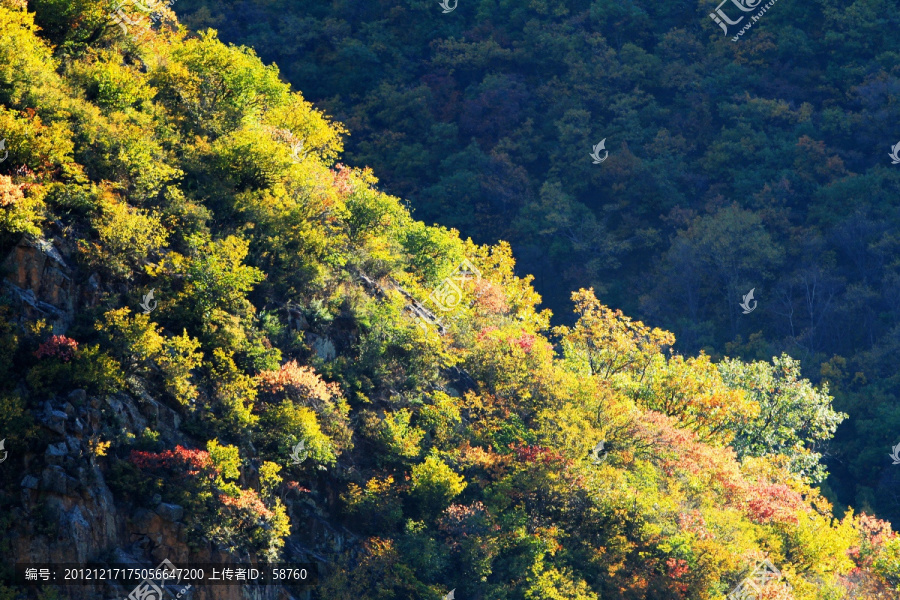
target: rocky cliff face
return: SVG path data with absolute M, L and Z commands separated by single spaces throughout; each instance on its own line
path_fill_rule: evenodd
M 25 236 L 11 251 L 0 266 L 0 270 L 6 275 L 3 285 L 13 298 L 18 300 L 24 317 L 31 319 L 45 318 L 53 324 L 55 333 L 64 333 L 71 323 L 74 316 L 76 294 L 70 270 L 65 260 L 52 241 Z
M 168 444 L 192 445 L 190 438 L 179 429 L 182 419 L 175 410 L 145 393 L 139 380 L 129 381 L 130 392 L 94 397 L 79 389 L 46 400 L 42 406 L 29 408 L 39 429 L 37 450 L 17 455 L 15 448 L 0 467 L 17 487 L 18 503 L 12 508 L 11 555 L 17 563 L 63 563 L 114 562 L 149 568 L 167 560 L 182 568 L 192 564 L 241 560 L 199 540 L 188 540 L 183 508 L 154 497 L 139 508 L 116 497 L 105 458 L 96 451 L 96 441 L 121 436 L 138 436 L 149 426 Z M 3 260 L 4 286 L 10 293 L 19 322 L 43 319 L 52 324 L 55 333 L 62 334 L 71 326 L 77 310 L 96 303 L 101 293 L 98 275 L 90 276 L 87 286 L 77 287 L 60 242 L 25 238 Z M 325 563 L 331 553 L 343 551 L 349 536 L 331 525 L 314 499 L 319 495 L 315 491 L 303 500 L 284 497 L 296 533 L 288 540 L 286 560 Z M 191 588 L 179 597 L 200 600 L 268 600 L 296 598 L 280 587 L 208 586 Z M 126 598 L 132 589 L 108 585 L 60 587 L 60 597 L 82 600 Z M 335 502 L 326 492 L 323 503 Z M 170 589 L 173 598 L 181 590 Z
M 150 422 L 172 434 L 179 418 L 171 410 L 151 400 L 141 402 L 126 394 L 118 394 L 105 399 L 89 397 L 81 390 L 74 390 L 68 397 L 49 400 L 36 416 L 48 441 L 43 454 L 11 458 L 9 468 L 19 462 L 24 468 L 20 483 L 22 503 L 16 509 L 16 524 L 12 533 L 12 549 L 17 562 L 62 564 L 104 561 L 143 567 L 152 567 L 167 559 L 177 566 L 230 560 L 228 556 L 211 547 L 197 552 L 189 549 L 182 507 L 162 502 L 156 497 L 150 501 L 151 508 L 136 507 L 117 502 L 104 474 L 103 459 L 92 455 L 88 441 L 105 427 L 118 426 L 127 432 L 141 431 Z M 192 588 L 182 597 L 200 600 L 284 599 L 292 597 L 279 587 L 216 586 Z M 131 590 L 109 585 L 63 587 L 63 597 L 79 600 L 125 598 Z M 329 529 L 320 527 L 322 534 Z

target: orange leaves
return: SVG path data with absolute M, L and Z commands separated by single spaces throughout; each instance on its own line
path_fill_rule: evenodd
M 698 434 L 702 440 L 726 444 L 732 439 L 736 430 L 740 425 L 748 422 L 758 414 L 759 408 L 757 404 L 748 400 L 744 392 L 727 386 L 720 375 L 717 368 L 706 355 L 702 354 L 698 357 L 685 359 L 679 354 L 667 360 L 661 356 L 652 361 L 646 370 L 643 381 L 632 386 L 632 393 L 639 405 L 676 418 L 688 429 Z
M 312 367 L 300 366 L 295 360 L 282 365 L 278 371 L 263 371 L 259 376 L 259 384 L 262 391 L 273 395 L 283 393 L 293 400 L 307 404 L 311 401 L 329 402 L 333 397 L 340 395 L 340 387 L 335 383 L 325 383 Z
M 15 184 L 11 178 L 5 175 L 0 175 L 0 208 L 6 209 L 10 209 L 15 205 L 24 199 L 23 186 Z
M 808 503 L 804 499 L 805 486 L 793 485 L 796 479 L 790 476 L 786 469 L 766 459 L 754 459 L 742 464 L 738 463 L 732 449 L 711 446 L 699 440 L 697 435 L 676 427 L 673 420 L 659 413 L 649 412 L 639 422 L 638 436 L 646 442 L 652 459 L 668 476 L 685 480 L 697 498 L 708 493 L 714 494 L 721 506 L 737 509 L 755 523 L 796 523 L 799 512 L 811 510 Z M 679 517 L 684 529 L 701 529 L 697 521 L 699 516 L 688 513 Z
M 475 306 L 479 311 L 488 315 L 492 315 L 505 314 L 509 309 L 506 294 L 501 286 L 486 279 L 483 279 L 475 284 Z
M 459 450 L 457 461 L 467 478 L 482 487 L 486 486 L 488 481 L 501 478 L 508 472 L 512 456 L 500 454 L 490 449 L 479 446 L 471 446 L 469 442 L 465 441 Z
M 266 507 L 255 491 L 250 489 L 245 489 L 240 491 L 239 497 L 235 498 L 227 494 L 219 494 L 219 498 L 222 503 L 227 506 L 245 510 L 250 510 L 258 516 L 268 519 L 273 517 L 274 513 Z

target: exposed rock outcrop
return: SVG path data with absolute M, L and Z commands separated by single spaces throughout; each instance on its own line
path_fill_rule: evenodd
M 60 334 L 65 332 L 73 320 L 76 298 L 75 286 L 71 276 L 71 271 L 64 258 L 51 241 L 25 236 L 10 252 L 0 266 L 5 277 L 3 286 L 11 296 L 22 304 L 24 316 L 30 319 L 44 318 L 51 322 L 55 333 Z

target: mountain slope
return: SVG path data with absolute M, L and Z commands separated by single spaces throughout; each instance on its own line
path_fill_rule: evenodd
M 180 0 L 174 7 L 192 31 L 215 27 L 224 41 L 252 46 L 266 62 L 275 62 L 295 88 L 352 129 L 343 159 L 352 166 L 372 166 L 386 191 L 407 199 L 417 219 L 460 229 L 479 243 L 509 240 L 518 259 L 519 274 L 533 274 L 535 287 L 560 323 L 570 323 L 568 291 L 593 286 L 603 302 L 676 333 L 678 351 L 763 360 L 786 352 L 802 361 L 805 377 L 830 386 L 837 406 L 852 417 L 841 426 L 829 451 L 828 496 L 841 506 L 852 505 L 900 521 L 900 482 L 885 451 L 898 442 L 900 390 L 895 362 L 900 311 L 897 301 L 900 171 L 891 154 L 900 141 L 896 41 L 897 3 L 868 0 L 816 2 L 680 2 L 576 0 L 566 2 L 466 0 L 445 14 L 436 0 L 350 2 L 307 0 Z M 752 315 L 743 315 L 738 303 L 753 288 L 759 305 Z M 741 20 L 725 33 L 711 17 L 719 7 L 727 20 Z M 598 166 L 588 154 L 603 139 L 609 154 Z M 736 32 L 755 19 L 752 26 L 734 42 Z
M 454 588 L 457 598 L 565 599 L 722 598 L 765 556 L 785 575 L 768 586 L 773 598 L 892 598 L 900 575 L 900 542 L 887 523 L 850 512 L 838 520 L 813 484 L 822 475 L 816 451 L 843 418 L 826 392 L 799 378 L 797 364 L 787 357 L 756 364 L 673 354 L 674 337 L 602 306 L 591 289 L 574 292 L 575 324 L 553 329 L 529 278 L 517 278 L 509 245 L 480 246 L 452 231 L 414 221 L 398 199 L 377 191 L 374 173 L 340 165 L 344 128 L 306 102 L 246 48 L 226 46 L 211 32 L 189 37 L 165 8 L 151 29 L 148 16 L 126 6 L 127 27 L 114 24 L 105 2 L 36 2 L 29 13 L 19 2 L 0 1 L 0 130 L 10 155 L 0 165 L 0 241 L 6 273 L 0 325 L 0 426 L 10 458 L 1 465 L 4 555 L 69 562 L 170 559 L 180 566 L 224 556 L 320 562 L 315 598 L 438 598 Z M 122 597 L 128 589 L 63 589 L 64 598 Z M 196 598 L 237 598 L 235 588 L 198 588 Z M 15 598 L 19 591 L 6 584 L 0 596 Z

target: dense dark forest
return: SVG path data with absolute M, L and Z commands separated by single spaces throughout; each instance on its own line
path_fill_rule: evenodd
M 840 6 L 780 0 L 734 42 L 710 16 L 716 5 L 510 0 L 450 4 L 427 0 L 363 3 L 58 0 L 0 0 L 0 557 L 0 600 L 162 600 L 115 581 L 78 586 L 21 582 L 12 564 L 302 563 L 316 571 L 316 584 L 199 586 L 159 592 L 183 600 L 883 600 L 900 598 L 900 456 L 895 348 L 900 345 L 898 187 L 897 51 L 891 50 L 896 6 L 861 1 Z
M 715 2 L 463 1 L 448 15 L 430 0 L 398 2 L 177 0 L 176 10 L 193 29 L 215 27 L 224 40 L 251 46 L 309 99 L 349 127 L 345 157 L 348 164 L 373 167 L 386 191 L 407 199 L 417 218 L 455 228 L 484 244 L 507 239 L 516 253 L 519 273 L 535 275 L 535 286 L 559 323 L 571 319 L 570 289 L 593 286 L 602 302 L 673 332 L 681 352 L 766 360 L 785 351 L 802 362 L 804 376 L 829 387 L 837 408 L 851 415 L 827 449 L 830 497 L 900 521 L 900 480 L 891 468 L 889 449 L 900 441 L 897 358 L 900 340 L 900 169 L 888 156 L 900 139 L 900 54 L 894 33 L 900 23 L 898 4 L 874 1 L 777 2 L 736 43 L 709 17 Z M 595 166 L 588 153 L 603 138 L 610 156 Z M 744 316 L 738 303 L 753 288 L 759 307 Z

